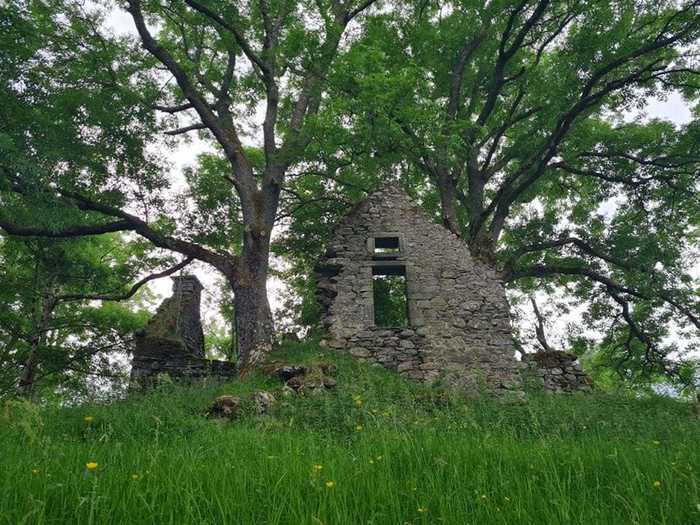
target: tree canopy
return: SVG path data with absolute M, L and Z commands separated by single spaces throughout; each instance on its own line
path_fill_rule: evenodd
M 653 100 L 680 94 L 689 106 L 697 103 L 700 2 L 497 0 L 492 1 L 254 0 L 229 4 L 207 0 L 102 2 L 97 8 L 70 1 L 9 0 L 0 10 L 0 91 L 0 225 L 5 235 L 90 252 L 88 238 L 107 238 L 131 253 L 141 250 L 140 263 L 119 274 L 121 297 L 145 275 L 159 275 L 198 259 L 219 271 L 233 299 L 241 370 L 248 370 L 270 351 L 274 333 L 266 285 L 271 250 L 291 263 L 287 276 L 297 297 L 294 310 L 304 324 L 315 322 L 311 270 L 340 215 L 371 190 L 394 178 L 437 220 L 464 239 L 474 255 L 496 268 L 513 296 L 563 294 L 580 306 L 584 325 L 602 334 L 595 347 L 604 363 L 628 379 L 667 376 L 687 384 L 692 376 L 690 363 L 678 352 L 695 350 L 700 323 L 697 271 L 699 208 L 700 125 L 696 118 L 682 125 L 639 117 Z M 181 177 L 170 169 L 167 151 L 195 133 L 211 147 Z M 104 22 L 113 9 L 129 13 L 131 32 L 115 36 Z M 83 299 L 110 293 L 87 286 L 73 293 Z M 576 349 L 592 350 L 592 343 L 577 341 Z M 2 246 L 29 249 L 18 240 Z

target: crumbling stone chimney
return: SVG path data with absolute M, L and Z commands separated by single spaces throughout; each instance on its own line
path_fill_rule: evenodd
M 204 346 L 204 338 L 200 314 L 202 285 L 196 276 L 187 275 L 173 278 L 173 296 L 170 300 L 174 302 L 171 306 L 175 315 L 175 333 L 183 342 L 187 350 L 194 355 L 201 357 L 205 357 Z
M 167 374 L 173 377 L 200 377 L 212 375 L 226 377 L 235 376 L 235 367 L 232 363 L 205 359 L 204 337 L 200 313 L 202 285 L 195 276 L 187 275 L 173 278 L 173 295 L 163 301 L 145 329 L 135 334 L 135 349 L 132 362 L 131 381 L 142 384 L 148 384 L 157 374 Z

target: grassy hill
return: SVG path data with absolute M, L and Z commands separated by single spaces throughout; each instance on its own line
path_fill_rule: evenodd
M 450 523 L 455 524 L 700 524 L 700 423 L 687 405 L 668 399 L 632 399 L 600 394 L 585 396 L 530 396 L 527 404 L 506 404 L 493 401 L 461 398 L 441 388 L 409 384 L 391 372 L 301 344 L 288 346 L 277 358 L 297 363 L 330 362 L 338 364 L 336 390 L 308 397 L 281 397 L 282 382 L 260 373 L 241 382 L 185 387 L 166 384 L 151 394 L 109 404 L 60 409 L 11 404 L 0 423 L 0 524 L 41 523 L 348 524 Z M 218 393 L 244 395 L 260 388 L 275 392 L 280 402 L 264 417 L 249 413 L 232 422 L 208 419 L 203 414 Z

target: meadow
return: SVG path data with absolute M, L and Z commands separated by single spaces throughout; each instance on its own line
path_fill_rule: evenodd
M 637 398 L 614 394 L 544 396 L 530 393 L 527 403 L 507 403 L 481 398 L 467 398 L 440 387 L 409 384 L 391 372 L 323 351 L 308 344 L 290 345 L 278 358 L 295 362 L 332 362 L 338 365 L 336 390 L 318 396 L 281 397 L 282 382 L 259 373 L 241 381 L 226 384 L 162 385 L 155 391 L 107 403 L 88 403 L 68 408 L 55 405 L 39 407 L 18 401 L 6 405 L 0 421 L 0 524 L 48 523 L 299 524 L 667 524 L 690 525 L 700 523 L 700 423 L 687 404 L 667 398 Z M 209 420 L 204 414 L 216 394 L 244 395 L 259 388 L 276 392 L 279 402 L 267 416 L 245 413 L 236 421 Z

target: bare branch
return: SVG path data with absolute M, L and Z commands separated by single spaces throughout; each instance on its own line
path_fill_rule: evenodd
M 188 110 L 194 108 L 194 105 L 189 102 L 175 106 L 170 106 L 154 105 L 153 108 L 155 110 L 172 114 L 179 112 Z
M 208 129 L 208 127 L 204 124 L 200 123 L 198 124 L 194 124 L 180 128 L 172 130 L 166 131 L 164 133 L 170 136 L 174 136 L 187 133 L 191 131 L 197 130 Z
M 124 294 L 71 294 L 59 295 L 54 299 L 58 302 L 65 302 L 83 300 L 121 301 L 131 298 L 142 287 L 150 281 L 168 276 L 173 274 L 190 264 L 194 259 L 189 257 L 176 265 L 164 271 L 148 275 L 136 283 Z
M 537 320 L 536 329 L 535 327 L 536 335 L 537 339 L 543 351 L 549 352 L 554 350 L 549 344 L 546 337 L 544 319 L 539 309 L 536 301 L 534 296 L 530 296 L 531 304 Z

